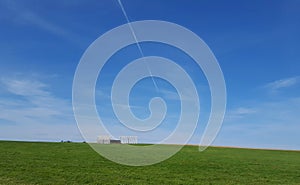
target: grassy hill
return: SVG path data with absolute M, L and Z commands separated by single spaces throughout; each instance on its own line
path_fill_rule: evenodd
M 23 142 L 16 142 L 0 141 L 0 184 L 219 184 L 300 184 L 300 152 L 294 151 L 282 151 L 260 150 L 228 148 L 210 148 L 203 152 L 198 152 L 198 148 L 194 146 L 185 146 L 178 154 L 163 162 L 155 165 L 142 167 L 132 167 L 120 165 L 107 160 L 99 155 L 90 148 L 88 144 L 82 143 L 45 143 Z

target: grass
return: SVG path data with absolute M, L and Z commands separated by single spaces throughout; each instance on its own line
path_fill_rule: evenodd
M 132 167 L 117 164 L 107 160 L 100 156 L 90 148 L 88 144 L 82 143 L 48 143 L 18 142 L 0 141 L 0 184 L 10 185 L 11 184 L 219 184 L 300 184 L 300 151 L 281 151 L 228 148 L 209 148 L 203 152 L 198 152 L 198 148 L 194 146 L 186 146 L 178 153 L 169 159 L 161 163 L 150 166 L 138 167 Z

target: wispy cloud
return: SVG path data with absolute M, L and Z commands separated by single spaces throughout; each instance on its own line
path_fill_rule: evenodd
M 217 145 L 237 146 L 250 147 L 293 149 L 300 149 L 299 140 L 299 133 L 300 126 L 299 122 L 300 118 L 299 114 L 300 106 L 300 97 L 287 97 L 277 101 L 264 101 L 253 104 L 249 107 L 242 107 L 228 111 L 227 115 L 218 138 L 215 143 Z
M 296 77 L 287 78 L 274 81 L 269 83 L 264 86 L 266 88 L 271 90 L 272 91 L 276 91 L 281 89 L 290 87 L 297 84 L 298 82 L 299 84 L 300 79 L 297 75 Z
M 0 132 L 1 139 L 12 139 L 35 140 L 57 140 L 58 138 L 65 139 L 81 139 L 73 116 L 71 102 L 68 100 L 57 97 L 51 93 L 48 85 L 40 81 L 32 79 L 25 79 L 3 78 L 0 81 L 3 94 L 0 94 L 1 99 L 0 104 L 0 123 L 1 127 Z
M 71 36 L 75 35 L 74 34 L 59 26 L 47 20 L 33 12 L 29 11 L 25 11 L 27 12 L 23 12 L 22 19 L 27 22 L 32 24 L 44 30 L 53 34 L 61 36 L 68 39 L 71 39 L 70 35 Z
M 168 99 L 169 100 L 176 100 L 176 101 L 180 100 L 180 98 L 176 91 L 169 90 L 165 89 L 160 89 L 159 92 L 163 94 L 164 98 Z
M 44 89 L 46 86 L 46 84 L 44 84 L 38 81 L 29 80 L 25 80 L 9 79 L 3 78 L 2 77 L 1 82 L 8 91 L 16 95 L 27 96 L 48 96 L 49 94 L 50 93 L 44 90 Z
M 40 15 L 26 7 L 25 5 L 19 2 L 12 0 L 13 1 L 8 1 L 0 2 L 2 6 L 6 7 L 6 9 L 10 11 L 11 16 L 10 19 L 15 21 L 16 23 L 21 24 L 30 24 L 51 34 L 53 34 L 63 38 L 66 39 L 71 42 L 75 42 L 76 44 L 80 44 L 79 41 L 77 42 L 79 35 L 77 35 L 71 31 L 59 25 L 52 22 L 46 18 Z
M 193 94 L 193 91 L 189 88 L 185 88 L 181 93 L 181 98 L 180 95 L 175 91 L 174 91 L 167 89 L 162 88 L 158 90 L 160 91 L 159 92 L 163 94 L 163 97 L 167 99 L 167 100 L 184 101 L 191 102 L 195 102 L 195 101 L 194 97 L 195 98 Z
M 249 115 L 257 113 L 258 110 L 254 108 L 242 107 L 241 107 L 227 111 L 227 113 L 225 117 L 226 120 L 231 120 L 243 118 Z

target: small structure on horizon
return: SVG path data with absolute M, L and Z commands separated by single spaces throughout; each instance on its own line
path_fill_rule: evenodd
M 110 144 L 110 136 L 98 136 L 97 141 L 97 143 L 102 144 Z
M 137 144 L 138 142 L 138 137 L 136 136 L 121 136 L 120 139 L 122 144 Z
M 110 144 L 121 144 L 121 140 L 111 139 L 110 142 Z
M 138 139 L 137 136 L 121 136 L 119 140 L 117 139 L 111 139 L 111 137 L 107 135 L 108 136 L 98 136 L 97 139 L 97 143 L 100 144 L 136 144 L 138 143 Z

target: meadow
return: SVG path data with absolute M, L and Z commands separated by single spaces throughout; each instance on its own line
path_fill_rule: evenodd
M 290 184 L 300 184 L 300 151 L 261 150 L 249 149 L 211 147 L 203 152 L 198 152 L 198 147 L 194 146 L 185 146 L 182 150 L 172 157 L 165 161 L 151 166 L 135 167 L 126 166 L 114 163 L 102 157 L 95 152 L 85 143 L 62 143 L 0 141 L 0 184 L 10 185 L 11 184 L 219 184 Z

